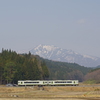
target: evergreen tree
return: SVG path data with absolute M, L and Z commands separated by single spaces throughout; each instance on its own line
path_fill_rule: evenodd
M 47 68 L 44 68 L 48 66 L 42 67 L 41 61 L 34 56 L 32 56 L 30 52 L 27 54 L 17 54 L 15 51 L 7 50 L 2 49 L 2 53 L 0 53 L 0 84 L 13 83 L 17 83 L 18 80 L 32 80 L 36 79 L 34 80 L 40 79 L 38 80 L 43 79 L 44 75 L 44 74 L 41 73 L 45 73 L 47 74 L 45 69 Z M 42 69 L 42 72 L 39 70 Z

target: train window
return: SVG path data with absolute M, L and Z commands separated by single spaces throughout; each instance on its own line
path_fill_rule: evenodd
M 23 82 L 26 83 L 40 83 L 38 82 Z
M 60 82 L 56 82 L 54 83 L 58 83 Z
M 43 82 L 43 84 L 47 84 L 52 83 L 54 82 L 48 82 L 50 81 L 46 82 Z
M 60 81 L 54 83 L 67 83 L 63 81 L 59 82 Z
M 68 81 L 65 83 L 72 83 L 72 81 Z

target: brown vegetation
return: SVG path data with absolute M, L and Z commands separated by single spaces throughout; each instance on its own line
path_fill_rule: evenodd
M 4 98 L 5 98 L 9 98 L 6 100 L 11 100 L 11 98 L 13 98 L 12 100 L 15 98 L 17 98 L 19 100 L 24 100 L 26 99 L 24 98 L 28 98 L 25 100 L 27 100 L 31 99 L 34 100 L 36 99 L 41 100 L 46 99 L 44 100 L 50 99 L 48 100 L 53 99 L 51 100 L 56 99 L 61 100 L 65 99 L 68 100 L 66 99 L 71 100 L 69 99 L 73 100 L 70 98 L 74 98 L 72 99 L 76 98 L 76 100 L 80 99 L 78 98 L 84 99 L 88 98 L 88 99 L 92 97 L 92 98 L 96 98 L 96 97 L 100 98 L 100 87 L 98 86 L 60 86 L 56 87 L 52 86 L 53 87 L 49 86 L 47 88 L 47 86 L 45 87 L 0 87 L 0 98 L 3 98 L 3 99 L 4 100 Z
M 85 81 L 88 80 L 94 80 L 98 83 L 100 83 L 100 69 L 96 70 L 95 70 L 89 73 L 84 77 Z

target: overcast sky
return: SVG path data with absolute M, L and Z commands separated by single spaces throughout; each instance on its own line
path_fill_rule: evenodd
M 40 44 L 52 45 L 60 47 L 64 49 L 70 49 L 78 53 L 82 54 L 86 54 L 100 57 L 100 0 L 0 0 L 0 49 L 4 48 L 5 49 L 10 49 L 15 51 L 19 51 L 28 50 L 32 49 Z

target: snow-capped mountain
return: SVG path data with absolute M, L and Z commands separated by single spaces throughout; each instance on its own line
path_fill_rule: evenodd
M 31 54 L 38 55 L 41 57 L 52 60 L 65 62 L 76 63 L 77 63 L 83 66 L 90 67 L 94 67 L 98 65 L 100 65 L 100 58 L 87 55 L 82 55 L 71 50 L 64 49 L 51 45 L 40 45 L 34 48 L 35 49 L 30 50 Z

